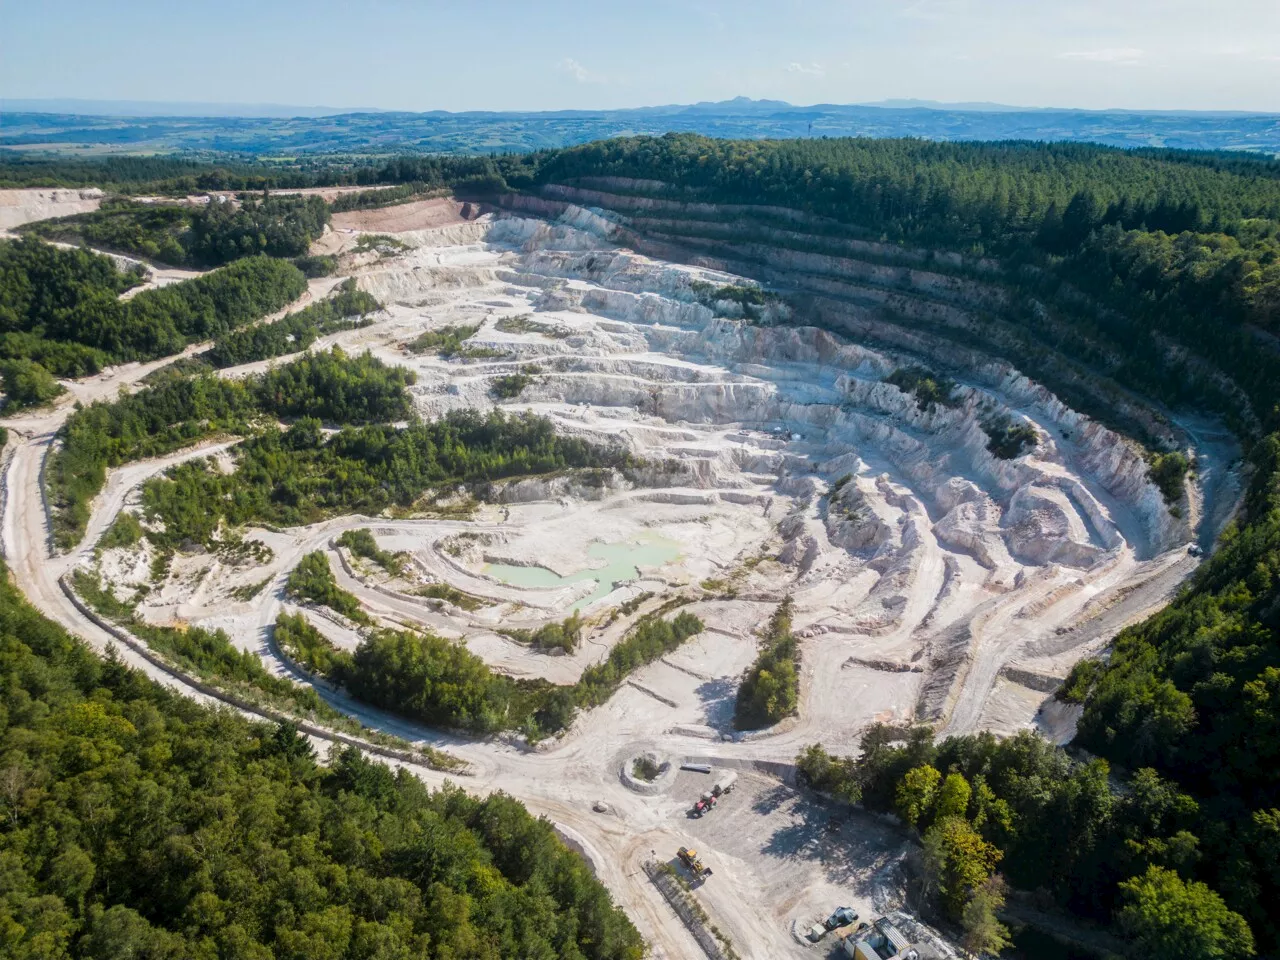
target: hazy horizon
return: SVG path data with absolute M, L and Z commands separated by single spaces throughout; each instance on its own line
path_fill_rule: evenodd
M 770 98 L 735 97 L 719 101 L 703 101 L 678 104 L 646 104 L 641 106 L 585 108 L 566 107 L 527 111 L 504 109 L 457 111 L 440 110 L 400 111 L 377 106 L 340 106 L 262 102 L 233 102 L 101 99 L 76 97 L 16 98 L 0 96 L 0 112 L 66 114 L 129 118 L 165 117 L 271 119 L 298 117 L 314 118 L 365 113 L 439 113 L 550 114 L 579 112 L 589 114 L 695 107 L 704 104 L 730 104 L 735 100 L 747 100 L 751 103 L 778 103 L 782 108 L 800 111 L 825 107 L 865 107 L 885 109 L 912 109 L 967 112 L 1082 112 L 1091 113 L 1280 115 L 1280 110 L 1184 109 L 1135 108 L 1120 106 L 1094 108 L 1049 106 L 981 101 L 943 101 L 914 98 L 896 98 L 870 102 L 828 103 L 793 103 Z

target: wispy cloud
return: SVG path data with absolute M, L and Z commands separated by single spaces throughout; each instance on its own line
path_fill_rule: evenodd
M 1118 48 L 1103 48 L 1091 50 L 1073 51 L 1064 52 L 1057 55 L 1057 59 L 1126 65 L 1138 65 L 1144 61 L 1145 53 L 1142 49 L 1130 47 L 1120 47 Z
M 607 83 L 606 77 L 588 69 L 575 59 L 566 57 L 556 64 L 556 68 L 559 72 L 567 74 L 579 83 L 590 84 Z
M 787 72 L 800 74 L 817 77 L 821 77 L 825 75 L 826 71 L 822 64 L 816 62 L 808 64 L 803 64 L 796 62 L 791 62 L 786 67 Z

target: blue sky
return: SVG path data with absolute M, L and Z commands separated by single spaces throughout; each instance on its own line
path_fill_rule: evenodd
M 821 0 L 644 2 L 371 0 L 362 3 L 333 0 L 115 0 L 0 0 L 0 96 L 215 101 L 421 110 L 606 108 L 723 99 L 739 95 L 785 99 L 796 103 L 873 101 L 886 98 L 990 100 L 1023 105 L 1280 111 L 1280 0 Z

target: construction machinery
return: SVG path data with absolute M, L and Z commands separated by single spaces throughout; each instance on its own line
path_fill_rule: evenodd
M 714 808 L 718 800 L 717 796 L 711 792 L 707 792 L 702 794 L 701 798 L 696 802 L 692 810 L 692 814 L 696 817 L 700 817 Z
M 851 908 L 847 907 L 838 907 L 824 922 L 825 929 L 829 931 L 834 930 L 839 927 L 843 927 L 857 922 L 859 918 L 858 913 Z
M 729 771 L 722 774 L 717 780 L 713 786 L 711 791 L 712 795 L 718 798 L 732 791 L 736 783 L 737 777 L 737 772 Z
M 703 863 L 699 857 L 696 850 L 681 846 L 678 851 L 677 856 L 680 861 L 693 875 L 695 879 L 703 879 L 712 875 L 712 870 Z
M 839 907 L 826 920 L 814 923 L 809 929 L 805 937 L 811 942 L 818 942 L 831 933 L 835 933 L 835 939 L 841 940 L 868 927 L 866 923 L 858 924 L 859 914 L 851 908 L 847 907 Z

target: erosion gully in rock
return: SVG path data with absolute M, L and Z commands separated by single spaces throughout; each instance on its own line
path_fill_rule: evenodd
M 831 825 L 827 809 L 762 775 L 753 763 L 789 764 L 802 746 L 816 741 L 848 753 L 871 721 L 926 721 L 945 733 L 1037 727 L 1061 743 L 1073 733 L 1072 712 L 1045 701 L 1073 663 L 1164 602 L 1198 562 L 1187 545 L 1211 542 L 1240 496 L 1232 440 L 1208 420 L 1184 424 L 1202 467 L 1185 501 L 1172 511 L 1148 479 L 1141 449 L 1003 364 L 952 365 L 953 404 L 923 405 L 884 379 L 901 367 L 938 360 L 842 339 L 797 321 L 781 301 L 749 321 L 735 301 L 703 302 L 705 288 L 750 282 L 725 272 L 656 259 L 616 245 L 616 224 L 598 212 L 561 204 L 552 220 L 439 200 L 378 220 L 377 211 L 338 216 L 316 251 L 340 255 L 343 271 L 387 306 L 373 325 L 319 340 L 415 369 L 414 404 L 421 417 L 495 405 L 547 415 L 562 433 L 625 445 L 642 464 L 631 471 L 532 478 L 497 484 L 480 503 L 463 494 L 439 504 L 436 518 L 345 517 L 304 529 L 244 531 L 272 549 L 269 562 L 230 564 L 209 553 L 180 554 L 161 583 L 152 582 L 148 546 L 91 550 L 120 509 L 136 505 L 142 482 L 185 457 L 215 455 L 231 470 L 222 444 L 113 471 L 80 551 L 45 565 L 14 565 L 34 602 L 49 609 L 62 601 L 46 581 L 74 562 L 93 566 L 122 597 L 146 585 L 138 611 L 146 620 L 220 627 L 283 674 L 266 633 L 284 608 L 283 579 L 307 551 L 326 550 L 338 581 L 380 622 L 426 628 L 462 641 L 499 671 L 566 684 L 603 658 L 638 617 L 681 595 L 708 628 L 677 651 L 636 673 L 607 704 L 581 716 L 564 738 L 528 751 L 506 742 L 461 742 L 363 710 L 360 719 L 451 750 L 472 764 L 470 787 L 507 790 L 553 820 L 599 871 L 662 956 L 694 956 L 697 949 L 638 871 L 643 858 L 695 844 L 716 872 L 698 895 L 745 956 L 807 956 L 790 928 L 845 902 L 870 915 L 898 904 L 903 837 L 873 821 Z M 759 630 L 789 594 L 803 659 L 799 716 L 746 737 L 732 731 L 736 682 L 757 653 Z M 723 808 L 699 820 L 685 816 L 708 778 L 687 771 L 665 776 L 653 790 L 632 789 L 619 771 L 644 753 L 666 764 L 692 758 L 742 768 L 740 785 Z M 36 422 L 7 467 L 6 550 L 22 536 L 14 499 L 31 495 L 51 423 Z M 551 656 L 499 631 L 537 628 L 577 610 L 584 616 L 583 640 L 572 653 Z M 992 455 L 982 423 L 995 415 L 1035 428 L 1035 448 L 1010 461 Z M 335 545 L 343 530 L 369 528 L 384 551 L 406 555 L 398 577 Z M 458 356 L 415 355 L 405 347 L 425 330 L 478 326 Z M 404 248 L 355 252 L 359 231 L 384 232 L 406 224 L 430 226 L 396 233 Z M 352 649 L 360 637 L 350 623 L 307 612 L 334 643 Z M 520 371 L 531 378 L 515 398 L 494 400 L 494 381 Z M 947 282 L 922 270 L 916 288 Z

